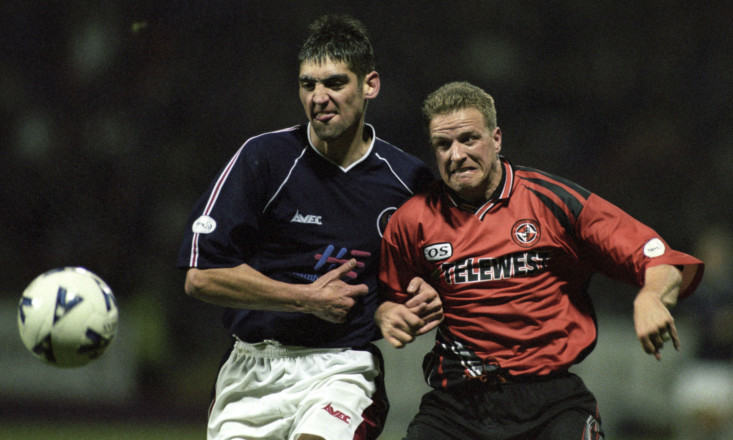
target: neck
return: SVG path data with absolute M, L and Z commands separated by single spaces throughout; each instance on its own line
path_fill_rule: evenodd
M 498 157 L 492 166 L 492 170 L 486 183 L 485 189 L 478 189 L 474 192 L 461 192 L 454 190 L 454 193 L 462 200 L 469 205 L 477 208 L 492 199 L 495 195 L 495 193 L 501 184 L 504 176 L 504 169 L 500 159 Z
M 317 150 L 330 160 L 340 166 L 345 168 L 351 165 L 363 157 L 368 151 L 371 144 L 371 130 L 365 129 L 363 124 L 359 124 L 354 130 L 344 133 L 341 137 L 330 140 L 323 140 L 318 137 L 311 127 L 309 133 L 312 143 Z
M 504 172 L 504 169 L 499 158 L 497 158 L 494 162 L 492 166 L 492 172 L 490 178 L 489 185 L 485 193 L 485 202 L 491 199 L 502 181 Z

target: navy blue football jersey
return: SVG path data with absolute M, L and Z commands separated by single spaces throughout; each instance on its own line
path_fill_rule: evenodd
M 247 343 L 271 339 L 289 345 L 330 348 L 341 347 L 361 347 L 381 336 L 372 319 L 377 306 L 377 277 L 381 238 L 390 215 L 410 197 L 433 182 L 432 172 L 425 163 L 377 137 L 372 126 L 365 127 L 372 132 L 372 144 L 368 153 L 359 161 L 346 168 L 341 167 L 326 158 L 309 143 L 307 124 L 249 138 L 235 154 L 199 200 L 189 218 L 177 265 L 181 269 L 233 267 L 245 263 L 273 279 L 290 283 L 310 283 L 345 260 L 356 258 L 357 266 L 345 281 L 356 284 L 363 283 L 369 287 L 369 294 L 358 298 L 345 323 L 336 325 L 306 313 L 229 309 L 224 310 L 224 324 L 228 331 Z

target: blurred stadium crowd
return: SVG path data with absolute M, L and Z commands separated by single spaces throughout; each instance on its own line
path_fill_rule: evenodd
M 381 137 L 431 162 L 419 109 L 424 96 L 447 81 L 468 79 L 495 95 L 505 154 L 513 163 L 538 167 L 571 179 L 610 200 L 660 232 L 675 248 L 701 256 L 714 255 L 717 276 L 705 281 L 699 293 L 719 291 L 680 307 L 675 314 L 690 321 L 702 348 L 709 335 L 722 335 L 706 356 L 731 359 L 730 321 L 712 329 L 713 312 L 730 312 L 731 256 L 730 230 L 733 223 L 733 8 L 729 2 L 641 1 L 554 2 L 450 1 L 160 1 L 8 1 L 0 4 L 0 159 L 2 219 L 0 301 L 13 307 L 26 284 L 39 273 L 58 266 L 82 265 L 96 272 L 113 287 L 129 330 L 139 395 L 151 398 L 187 388 L 204 403 L 223 345 L 218 310 L 184 297 L 182 274 L 173 269 L 183 225 L 196 197 L 240 144 L 252 135 L 306 121 L 297 97 L 296 54 L 309 22 L 327 11 L 347 12 L 362 20 L 370 30 L 383 85 L 379 98 L 371 104 L 366 117 Z M 602 282 L 592 293 L 600 318 L 630 315 L 633 291 Z M 623 336 L 637 349 L 631 326 Z M 710 328 L 703 333 L 698 311 Z M 408 360 L 418 369 L 420 358 Z

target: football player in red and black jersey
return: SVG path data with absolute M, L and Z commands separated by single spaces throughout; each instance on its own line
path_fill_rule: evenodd
M 669 308 L 696 289 L 704 269 L 700 260 L 673 249 L 656 232 L 601 197 L 572 182 L 536 169 L 514 165 L 501 155 L 502 133 L 497 125 L 494 99 L 482 89 L 461 81 L 440 87 L 426 99 L 423 109 L 429 129 L 430 141 L 441 177 L 429 190 L 410 199 L 392 216 L 383 238 L 380 271 L 384 299 L 375 316 L 386 340 L 397 348 L 413 340 L 423 321 L 403 305 L 408 300 L 407 285 L 415 275 L 431 281 L 443 300 L 444 320 L 436 335 L 436 344 L 423 363 L 426 380 L 433 389 L 424 396 L 418 413 L 408 428 L 407 439 L 542 439 L 603 438 L 595 397 L 568 368 L 588 355 L 598 339 L 595 315 L 587 290 L 591 276 L 597 272 L 641 288 L 634 301 L 634 325 L 643 349 L 659 359 L 662 347 L 669 341 L 679 349 L 679 337 Z

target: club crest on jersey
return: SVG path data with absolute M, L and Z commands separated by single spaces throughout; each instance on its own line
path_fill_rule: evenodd
M 516 222 L 512 228 L 512 240 L 518 245 L 522 247 L 531 247 L 535 245 L 539 242 L 540 234 L 540 230 L 539 226 L 535 220 L 525 219 Z
M 396 207 L 388 207 L 381 212 L 378 217 L 377 222 L 377 227 L 380 237 L 382 237 L 386 229 L 389 220 L 396 210 Z

